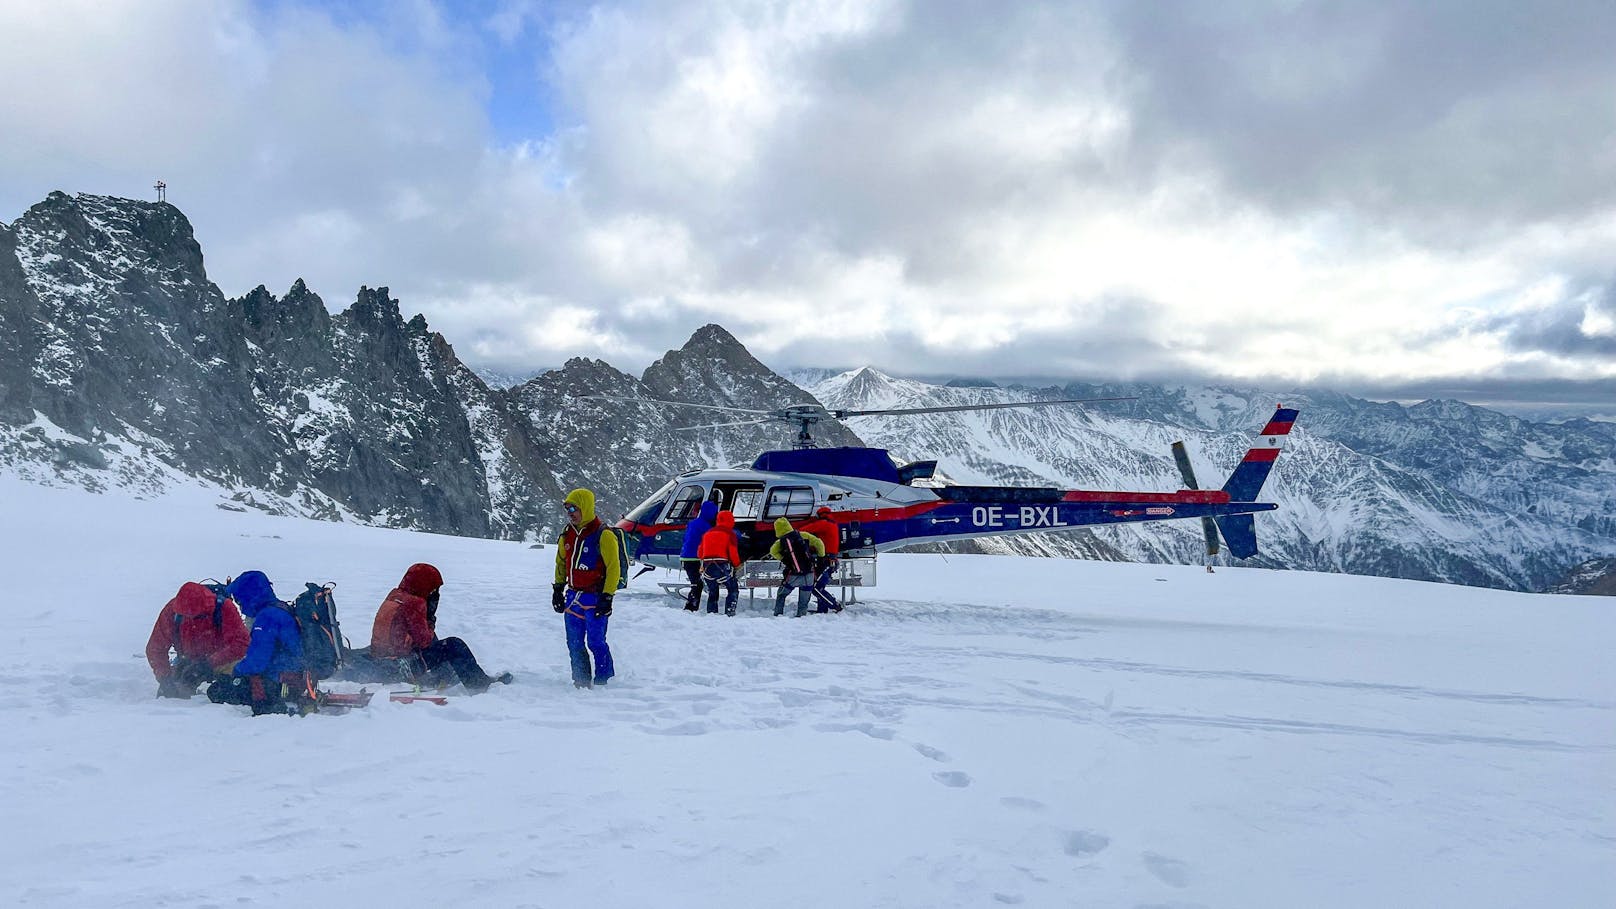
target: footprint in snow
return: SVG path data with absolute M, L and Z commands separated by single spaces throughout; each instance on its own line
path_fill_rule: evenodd
M 1076 857 L 1088 856 L 1096 854 L 1108 847 L 1110 843 L 1109 837 L 1092 831 L 1079 830 L 1065 833 L 1063 844 L 1063 850 L 1066 855 Z
M 916 751 L 923 756 L 937 762 L 947 762 L 951 759 L 948 754 L 936 748 L 923 744 L 916 743 L 913 746 Z
M 1143 855 L 1143 861 L 1146 867 L 1156 878 L 1173 887 L 1182 888 L 1188 885 L 1190 881 L 1189 867 L 1182 861 L 1146 851 Z
M 958 771 L 933 772 L 932 777 L 943 785 L 952 788 L 963 788 L 969 786 L 972 782 L 972 778 L 966 773 Z
M 1016 796 L 1007 796 L 1000 799 L 1001 804 L 1007 807 L 1031 811 L 1042 811 L 1045 807 L 1044 803 L 1031 798 Z

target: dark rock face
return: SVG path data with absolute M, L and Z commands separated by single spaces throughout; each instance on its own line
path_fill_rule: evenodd
M 751 410 L 771 410 L 795 404 L 820 404 L 813 396 L 757 361 L 729 332 L 714 323 L 698 329 L 681 349 L 669 352 L 645 370 L 642 381 L 653 398 Z M 794 424 L 778 422 L 754 426 L 728 426 L 686 432 L 706 463 L 726 465 L 744 462 L 749 465 L 761 450 L 792 447 L 798 430 Z M 675 426 L 702 426 L 748 420 L 750 415 L 692 408 L 672 408 L 668 410 Z M 840 423 L 832 420 L 817 424 L 812 430 L 815 443 L 821 447 L 862 445 L 857 436 Z
M 562 528 L 561 499 L 574 486 L 595 489 L 603 516 L 615 519 L 680 471 L 751 459 L 793 435 L 784 423 L 686 434 L 673 429 L 700 420 L 650 399 L 663 398 L 768 410 L 812 398 L 759 362 L 721 328 L 710 325 L 646 372 L 653 385 L 596 361 L 576 360 L 506 391 L 490 388 L 419 315 L 407 322 L 386 288 L 362 288 L 353 304 L 336 315 L 300 279 L 280 298 L 261 286 L 238 299 L 226 299 L 205 275 L 202 253 L 182 212 L 166 204 L 55 192 L 11 225 L 0 225 L 0 431 L 0 463 L 71 472 L 74 483 L 162 488 L 176 472 L 217 483 L 255 507 L 465 535 L 552 540 Z M 857 443 L 844 428 L 820 427 L 825 444 Z M 37 412 L 57 428 L 27 429 Z M 590 400 L 592 393 L 628 397 L 629 401 Z
M 1587 561 L 1572 568 L 1561 580 L 1547 588 L 1544 592 L 1566 594 L 1616 596 L 1616 558 L 1601 558 Z
M 749 464 L 764 450 L 790 447 L 798 428 L 740 413 L 669 405 L 668 401 L 760 412 L 816 399 L 762 364 L 723 328 L 708 324 L 635 378 L 598 360 L 576 359 L 507 390 L 489 387 L 420 316 L 406 321 L 386 288 L 362 288 L 351 306 L 336 315 L 300 280 L 279 298 L 263 287 L 229 300 L 206 277 L 201 250 L 183 213 L 168 204 L 54 193 L 0 231 L 0 467 L 39 480 L 152 492 L 199 478 L 246 505 L 291 513 L 466 535 L 549 541 L 562 529 L 561 500 L 575 486 L 595 490 L 603 519 L 615 520 L 675 475 L 693 468 Z M 1609 587 L 1616 544 L 1616 425 L 1585 420 L 1535 424 L 1449 400 L 1402 408 L 1316 391 L 1282 396 L 1304 415 L 1264 497 L 1282 508 L 1259 519 L 1264 553 L 1251 563 L 1537 590 L 1598 591 Z M 1176 489 L 1167 445 L 1184 437 L 1203 466 L 1235 464 L 1277 399 L 1270 392 L 1131 384 L 1029 389 L 966 381 L 942 387 L 865 371 L 804 371 L 827 406 L 859 409 L 1131 394 L 1135 400 L 1089 407 L 855 420 L 860 435 L 904 458 L 941 458 L 938 481 L 1128 489 Z M 1197 563 L 1203 555 L 1196 525 L 1170 522 L 1148 528 L 1108 528 L 944 544 L 941 550 Z M 829 420 L 813 428 L 821 446 L 863 444 L 850 428 Z

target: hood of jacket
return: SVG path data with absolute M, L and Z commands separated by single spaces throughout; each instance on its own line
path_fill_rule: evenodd
M 777 538 L 783 538 L 792 532 L 793 528 L 789 520 L 783 516 L 775 520 L 774 525 L 775 534 Z
M 443 579 L 440 572 L 433 565 L 425 563 L 415 563 L 407 569 L 399 585 L 400 589 L 424 599 L 443 585 Z
M 713 525 L 715 529 L 726 531 L 733 531 L 735 525 L 733 513 L 727 510 L 723 510 L 717 512 Z
M 195 582 L 186 582 L 180 589 L 172 601 L 172 609 L 176 613 L 189 619 L 206 615 L 211 619 L 216 599 L 214 593 L 202 584 Z
M 228 591 L 246 618 L 255 618 L 264 607 L 279 603 L 270 581 L 262 571 L 247 571 L 234 579 L 228 587 Z
M 576 527 L 583 527 L 595 519 L 595 496 L 591 490 L 584 488 L 571 490 L 565 498 L 564 502 L 577 508 L 578 512 L 577 520 L 573 522 Z

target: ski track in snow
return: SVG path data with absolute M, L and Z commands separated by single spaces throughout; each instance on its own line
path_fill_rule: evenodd
M 891 906 L 1616 905 L 1615 674 L 1608 658 L 1616 614 L 1595 598 L 1549 597 L 1340 576 L 990 557 L 883 556 L 880 585 L 841 615 L 777 619 L 761 594 L 736 617 L 687 613 L 646 576 L 619 597 L 610 635 L 620 674 L 606 690 L 572 690 L 559 618 L 547 608 L 553 549 L 225 512 L 174 501 L 136 502 L 9 483 L 0 494 L 30 516 L 5 521 L 0 545 L 22 567 L 0 679 L 28 696 L 4 704 L 6 836 L 0 902 L 24 906 L 467 905 L 530 906 Z M 443 705 L 373 703 L 343 716 L 253 719 L 204 701 L 159 701 L 140 652 L 157 610 L 182 580 L 263 567 L 288 599 L 304 580 L 334 580 L 346 635 L 365 644 L 375 606 L 411 561 L 434 561 L 446 575 L 439 633 L 464 636 L 488 668 L 514 671 L 517 683 Z

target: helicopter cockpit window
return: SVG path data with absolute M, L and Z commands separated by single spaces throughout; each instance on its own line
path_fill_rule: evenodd
M 667 523 L 686 523 L 696 515 L 705 496 L 705 488 L 693 484 L 682 487 L 670 507 L 666 519 Z
M 784 516 L 789 518 L 804 517 L 812 515 L 815 502 L 814 491 L 809 487 L 777 487 L 770 490 L 764 516 L 765 520 Z

